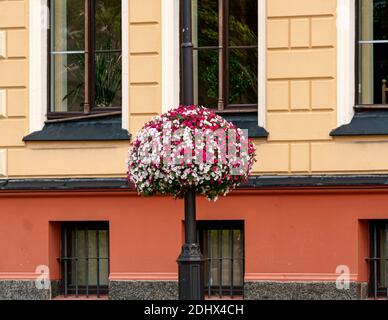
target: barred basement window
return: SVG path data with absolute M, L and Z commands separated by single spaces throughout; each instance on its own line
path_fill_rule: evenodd
M 67 117 L 101 113 L 119 113 L 121 109 L 122 59 L 121 48 L 121 0 L 50 0 L 50 12 L 49 61 L 49 101 L 48 118 L 55 118 Z
M 370 223 L 370 228 L 371 256 L 368 260 L 370 264 L 370 295 L 375 298 L 383 297 L 384 296 L 388 298 L 388 262 L 388 221 L 374 221 Z
M 205 259 L 205 293 L 208 297 L 215 296 L 223 297 L 228 296 L 232 297 L 243 296 L 244 276 L 244 221 L 202 221 L 198 223 L 198 237 L 201 249 Z
M 65 297 L 68 295 L 74 295 L 77 297 L 80 295 L 97 295 L 98 298 L 102 294 L 108 294 L 109 258 L 109 226 L 108 222 L 90 222 L 80 223 L 64 223 L 62 226 L 62 255 L 59 259 L 61 263 L 62 277 L 62 293 Z

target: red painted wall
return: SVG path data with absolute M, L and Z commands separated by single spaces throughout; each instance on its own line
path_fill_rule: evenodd
M 388 219 L 388 189 L 372 190 L 239 191 L 213 204 L 202 198 L 197 203 L 198 220 L 245 220 L 246 280 L 334 280 L 337 265 L 348 265 L 354 280 L 365 281 L 369 278 L 365 259 L 368 255 L 368 232 L 366 219 Z M 60 251 L 60 221 L 104 220 L 110 222 L 110 237 L 111 279 L 177 279 L 177 259 L 182 241 L 183 202 L 165 197 L 142 198 L 127 192 L 66 192 L 60 193 L 0 194 L 0 279 L 32 279 L 37 265 L 49 265 L 52 279 L 60 278 L 57 259 Z

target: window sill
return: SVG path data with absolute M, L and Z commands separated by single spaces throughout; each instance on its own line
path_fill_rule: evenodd
M 218 115 L 222 116 L 226 120 L 235 124 L 239 128 L 248 130 L 249 138 L 267 138 L 269 134 L 266 130 L 258 125 L 258 116 L 257 111 L 253 113 L 229 113 L 231 114 L 223 113 Z
M 27 142 L 40 141 L 101 141 L 124 140 L 130 140 L 131 137 L 127 130 L 122 129 L 121 116 L 110 116 L 112 117 L 98 118 L 82 119 L 60 122 L 46 122 L 46 123 L 41 131 L 34 132 L 24 137 L 23 141 Z
M 356 107 L 355 110 L 356 112 L 352 120 L 349 124 L 345 125 L 333 130 L 330 134 L 332 137 L 351 136 L 369 136 L 384 135 L 388 135 L 388 108 L 362 108 Z

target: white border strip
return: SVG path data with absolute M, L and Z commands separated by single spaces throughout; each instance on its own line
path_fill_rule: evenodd
M 266 70 L 266 53 L 267 49 L 266 42 L 266 23 L 267 17 L 266 4 L 266 0 L 258 0 L 258 125 L 264 128 L 266 127 L 266 87 L 267 83 Z
M 179 61 L 180 57 L 179 52 L 179 5 L 180 1 L 172 0 L 162 0 L 162 107 L 161 109 L 163 113 L 170 109 L 179 105 L 180 85 L 179 69 L 180 65 Z
M 122 0 L 122 128 L 124 129 L 129 130 L 130 113 L 129 108 L 129 47 L 129 0 Z
M 355 18 L 356 14 L 355 9 L 355 0 L 338 0 L 337 5 L 337 125 L 340 126 L 347 124 L 351 121 L 354 115 L 355 91 Z
M 29 132 L 38 131 L 42 129 L 46 118 L 47 102 L 47 34 L 47 25 L 43 25 L 48 23 L 48 14 L 47 0 L 39 0 L 37 1 L 29 1 Z

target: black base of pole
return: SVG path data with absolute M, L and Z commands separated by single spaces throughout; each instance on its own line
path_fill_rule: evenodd
M 180 255 L 177 260 L 179 268 L 179 300 L 204 300 L 204 260 L 202 255 L 200 251 L 199 245 L 195 244 L 186 244 L 182 246 L 182 251 Z

